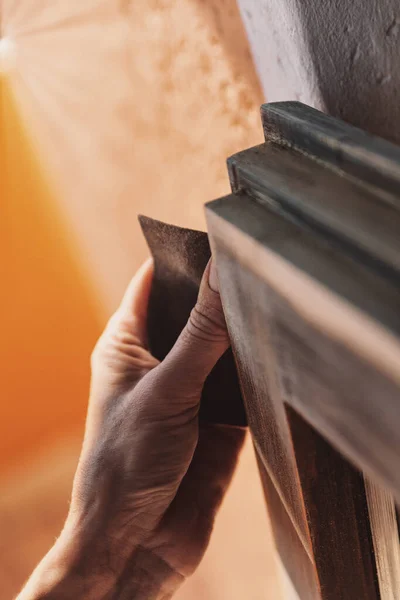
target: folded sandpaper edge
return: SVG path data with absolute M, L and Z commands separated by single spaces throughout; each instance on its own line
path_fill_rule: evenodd
M 147 325 L 149 349 L 156 358 L 163 360 L 175 342 L 184 327 L 195 304 L 202 276 L 211 254 L 207 233 L 171 225 L 140 215 L 139 221 L 154 261 L 154 275 L 149 300 Z M 220 359 L 205 382 L 202 395 L 199 418 L 202 422 L 241 426 L 247 426 L 247 420 L 232 352 L 230 348 Z

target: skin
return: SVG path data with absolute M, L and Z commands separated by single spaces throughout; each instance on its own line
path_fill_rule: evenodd
M 38 566 L 16 600 L 66 600 L 72 598 L 104 600 L 168 600 L 197 567 L 207 547 L 216 514 L 233 474 L 245 434 L 242 428 L 211 424 L 199 425 L 198 415 L 201 392 L 205 379 L 229 344 L 214 266 L 210 262 L 204 274 L 197 303 L 185 328 L 168 356 L 160 363 L 148 352 L 146 336 L 146 314 L 154 265 L 149 259 L 132 279 L 118 310 L 111 318 L 92 354 L 92 378 L 86 428 L 82 451 L 74 481 L 69 513 L 64 528 L 54 546 Z

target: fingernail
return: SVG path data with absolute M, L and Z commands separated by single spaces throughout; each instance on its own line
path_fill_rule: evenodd
M 219 292 L 219 284 L 216 265 L 213 259 L 211 259 L 211 261 L 209 273 L 209 285 L 212 290 L 216 292 Z

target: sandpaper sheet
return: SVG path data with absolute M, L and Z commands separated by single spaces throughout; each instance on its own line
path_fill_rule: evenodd
M 154 276 L 150 295 L 148 313 L 148 329 L 149 349 L 157 359 L 162 360 L 169 352 L 184 327 L 195 304 L 202 276 L 211 254 L 208 238 L 206 233 L 170 225 L 141 215 L 139 221 L 154 261 Z M 204 422 L 243 426 L 247 423 L 232 351 L 229 349 L 220 359 L 207 379 L 202 394 L 199 418 Z

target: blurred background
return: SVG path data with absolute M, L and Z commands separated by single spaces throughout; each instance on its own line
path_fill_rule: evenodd
M 148 253 L 137 223 L 138 212 L 182 226 L 205 229 L 203 203 L 230 191 L 224 160 L 232 153 L 263 141 L 258 109 L 263 99 L 235 0 L 2 0 L 0 19 L 0 211 L 1 289 L 0 522 L 0 600 L 12 598 L 58 534 L 66 515 L 72 479 L 80 449 L 88 393 L 90 352 L 110 313 L 114 310 L 127 283 Z M 219 517 L 210 548 L 198 572 L 178 593 L 181 600 L 275 599 L 270 533 L 252 448 L 248 440 L 235 479 Z

